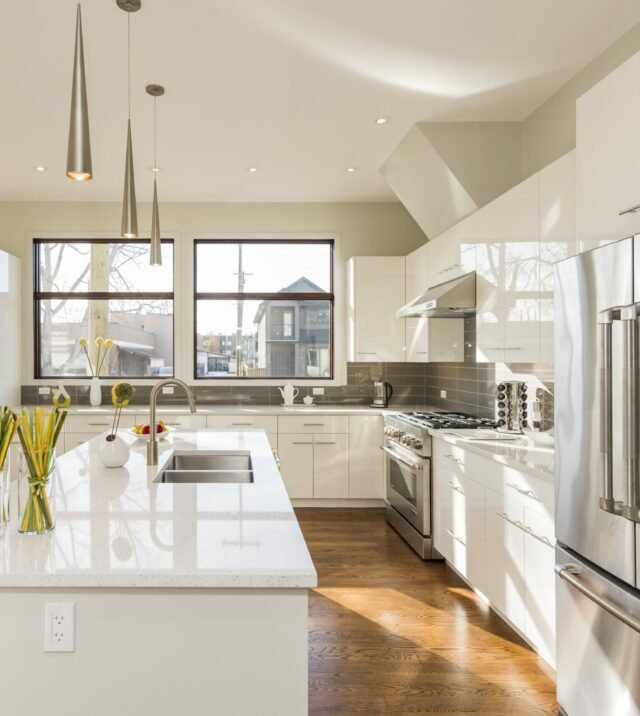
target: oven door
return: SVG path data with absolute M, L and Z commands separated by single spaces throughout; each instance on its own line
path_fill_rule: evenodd
M 430 536 L 430 511 L 429 507 L 430 495 L 430 460 L 406 456 L 385 445 L 382 449 L 386 455 L 386 501 L 424 536 Z

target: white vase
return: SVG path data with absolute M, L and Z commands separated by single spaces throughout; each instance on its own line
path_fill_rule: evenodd
M 110 441 L 104 438 L 99 449 L 99 457 L 106 468 L 117 468 L 122 467 L 128 461 L 130 453 L 130 447 L 123 439 L 116 435 L 115 439 Z
M 90 393 L 89 397 L 90 401 L 90 405 L 93 407 L 97 407 L 101 406 L 102 398 L 100 380 L 97 376 L 91 377 L 90 388 Z

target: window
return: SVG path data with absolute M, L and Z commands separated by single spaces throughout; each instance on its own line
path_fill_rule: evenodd
M 245 240 L 195 240 L 195 378 L 299 378 L 329 379 L 333 377 L 333 241 Z
M 95 337 L 112 338 L 114 346 L 109 353 L 101 372 L 103 376 L 136 378 L 173 375 L 173 240 L 162 240 L 162 267 L 149 266 L 149 242 L 142 240 L 119 241 L 91 239 L 50 240 L 36 239 L 34 243 L 34 318 L 35 378 L 71 377 L 78 378 L 90 375 L 85 355 L 78 342 L 81 337 L 89 339 L 89 350 L 95 350 Z

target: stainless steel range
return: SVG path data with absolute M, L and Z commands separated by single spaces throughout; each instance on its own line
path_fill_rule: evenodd
M 432 444 L 430 430 L 457 429 L 494 428 L 498 426 L 495 421 L 461 413 L 431 412 L 411 412 L 385 415 L 384 430 L 385 440 L 382 449 L 386 455 L 386 517 L 388 522 L 423 559 L 441 559 L 432 546 L 432 510 L 431 505 L 432 485 L 431 464 Z

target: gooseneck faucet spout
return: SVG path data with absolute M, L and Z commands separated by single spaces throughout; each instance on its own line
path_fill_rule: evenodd
M 196 406 L 194 397 L 191 388 L 182 380 L 175 378 L 168 378 L 157 382 L 151 390 L 150 399 L 150 431 L 149 440 L 147 448 L 147 465 L 154 466 L 158 464 L 158 449 L 156 427 L 156 410 L 157 398 L 163 387 L 173 385 L 182 388 L 186 394 L 191 412 L 196 413 Z

